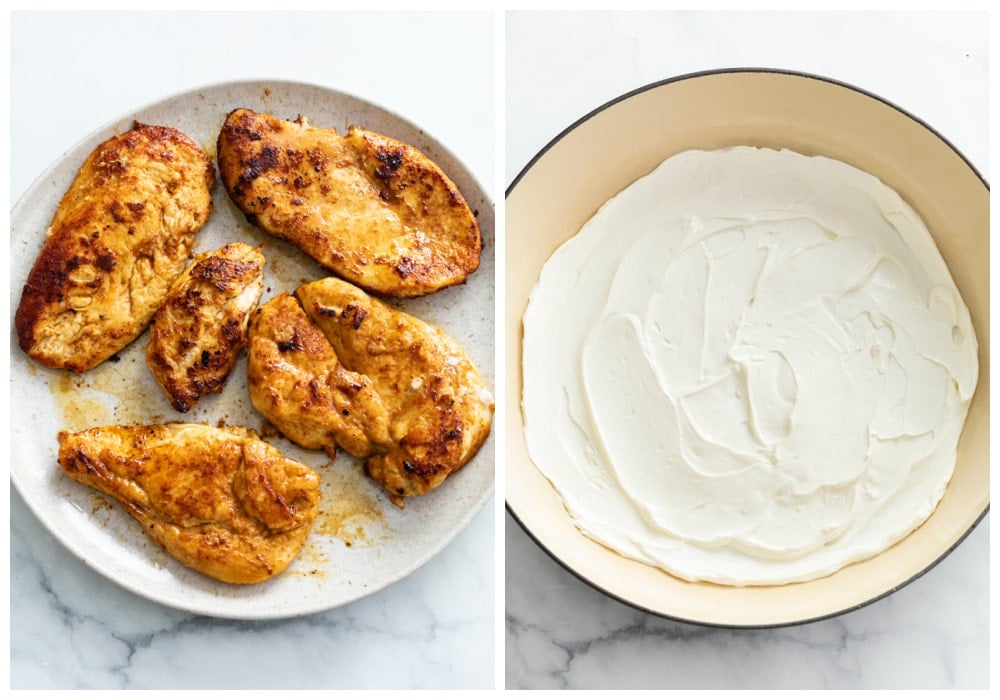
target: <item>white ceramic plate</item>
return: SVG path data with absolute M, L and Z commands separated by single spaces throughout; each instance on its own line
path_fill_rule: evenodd
M 243 354 L 222 393 L 206 397 L 187 415 L 174 411 L 146 367 L 144 353 L 148 337 L 145 333 L 113 360 L 81 375 L 45 369 L 26 358 L 11 328 L 12 482 L 49 531 L 85 563 L 129 590 L 165 605 L 206 615 L 250 619 L 281 618 L 317 612 L 351 602 L 402 579 L 443 549 L 468 523 L 492 495 L 494 483 L 494 443 L 492 435 L 472 461 L 432 493 L 408 500 L 402 511 L 391 504 L 378 485 L 364 475 L 359 461 L 342 452 L 332 461 L 322 452 L 302 450 L 283 438 L 268 439 L 285 454 L 315 468 L 322 476 L 322 511 L 301 554 L 285 572 L 268 582 L 249 586 L 225 585 L 182 566 L 150 541 L 139 525 L 116 503 L 65 477 L 57 462 L 57 432 L 111 424 L 135 424 L 177 421 L 249 426 L 260 431 L 264 420 L 249 403 Z M 451 176 L 478 216 L 485 244 L 480 268 L 464 285 L 398 304 L 402 309 L 442 328 L 464 345 L 492 388 L 494 371 L 494 238 L 492 201 L 470 172 L 436 140 L 403 118 L 358 98 L 318 86 L 278 81 L 219 84 L 176 95 L 132 112 L 96 131 L 67 152 L 30 187 L 11 212 L 11 316 L 56 207 L 85 158 L 101 141 L 129 129 L 134 121 L 172 126 L 194 138 L 214 160 L 217 136 L 227 113 L 241 106 L 289 119 L 304 114 L 313 126 L 344 130 L 353 123 L 416 146 Z M 247 222 L 218 182 L 214 191 L 213 213 L 196 240 L 196 251 L 209 250 L 236 240 L 263 245 L 267 263 L 263 302 L 280 293 L 329 274 L 293 247 L 270 237 Z

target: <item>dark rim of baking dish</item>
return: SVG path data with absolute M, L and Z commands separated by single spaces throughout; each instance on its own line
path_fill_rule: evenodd
M 842 81 L 826 77 L 794 70 L 744 67 L 708 70 L 679 75 L 651 83 L 618 96 L 596 108 L 567 127 L 542 148 L 517 175 L 505 191 L 506 200 L 522 178 L 535 164 L 544 155 L 568 134 L 585 122 L 607 109 L 638 94 L 669 84 L 712 75 L 748 73 L 786 75 L 820 81 L 853 91 L 880 102 L 925 128 L 946 145 L 963 161 L 989 191 L 989 184 L 979 171 L 959 149 L 945 137 L 924 121 L 906 110 L 874 93 Z M 564 569 L 583 582 L 606 596 L 633 608 L 657 617 L 704 627 L 728 629 L 771 629 L 797 626 L 833 618 L 858 610 L 893 594 L 929 572 L 954 551 L 980 523 L 990 510 L 989 502 L 972 524 L 940 557 L 905 581 L 863 602 L 834 612 L 805 619 L 767 624 L 753 624 L 743 625 L 718 623 L 689 619 L 652 610 L 616 595 L 586 578 L 564 562 L 541 542 L 519 518 L 509 503 L 505 501 L 506 510 L 520 527 L 537 546 Z

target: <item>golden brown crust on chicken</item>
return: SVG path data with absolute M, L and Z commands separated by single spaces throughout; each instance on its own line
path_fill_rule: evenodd
M 478 268 L 482 244 L 477 219 L 454 183 L 421 152 L 403 142 L 352 126 L 344 137 L 333 129 L 310 128 L 302 117 L 292 122 L 240 108 L 229 114 L 220 132 L 217 149 L 221 177 L 232 199 L 253 223 L 272 235 L 290 242 L 329 270 L 371 292 L 396 297 L 414 297 L 462 282 Z
M 285 457 L 251 431 L 239 427 L 215 428 L 198 424 L 167 424 L 163 425 L 99 427 L 75 433 L 59 432 L 59 464 L 71 478 L 115 498 L 141 523 L 152 540 L 188 567 L 226 583 L 245 584 L 261 582 L 282 572 L 299 553 L 317 515 L 320 496 L 318 475 L 307 467 Z
M 296 292 L 301 308 L 287 296 L 281 300 L 282 313 L 260 316 L 252 326 L 247 366 L 256 368 L 248 377 L 253 403 L 284 435 L 308 448 L 326 447 L 332 440 L 352 454 L 366 459 L 366 470 L 400 504 L 403 497 L 423 494 L 439 485 L 474 456 L 491 430 L 493 399 L 483 379 L 459 344 L 439 329 L 371 297 L 347 282 L 332 277 L 301 286 Z M 320 394 L 315 394 L 326 410 L 314 411 L 310 402 L 301 410 L 283 387 L 328 386 L 327 375 L 341 369 L 357 377 L 365 399 L 373 405 L 375 396 L 382 411 L 354 411 L 358 404 L 347 394 L 339 404 Z M 273 338 L 289 331 L 281 325 L 294 314 L 297 338 L 309 337 L 309 342 L 285 342 L 285 363 L 260 358 L 261 346 L 254 337 L 266 334 Z M 334 418 L 345 410 L 358 422 L 357 428 L 368 440 L 359 440 Z
M 388 441 L 388 415 L 369 378 L 346 369 L 338 362 L 331 346 L 318 327 L 309 320 L 296 300 L 287 294 L 280 294 L 260 307 L 251 319 L 247 357 L 247 381 L 252 404 L 289 439 L 308 449 L 325 449 L 333 457 L 338 443 L 351 454 L 368 454 L 374 444 Z
M 21 348 L 42 365 L 81 372 L 96 366 L 129 344 L 145 329 L 174 279 L 184 270 L 196 233 L 207 221 L 211 208 L 211 190 L 215 177 L 213 165 L 201 148 L 185 135 L 169 127 L 144 125 L 137 122 L 131 131 L 105 141 L 88 157 L 58 206 L 39 255 L 27 279 L 14 320 Z
M 263 288 L 264 255 L 257 249 L 239 241 L 216 250 L 199 254 L 175 282 L 154 317 L 146 353 L 147 365 L 177 411 L 188 412 L 205 393 L 220 391 L 235 363 L 240 350 L 246 343 L 249 318 L 259 299 Z

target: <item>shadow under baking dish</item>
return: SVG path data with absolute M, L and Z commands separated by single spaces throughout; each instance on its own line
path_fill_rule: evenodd
M 772 70 L 733 69 L 680 76 L 637 89 L 594 110 L 561 133 L 531 161 L 508 188 L 506 200 L 507 271 L 506 276 L 506 499 L 508 511 L 540 547 L 578 578 L 615 599 L 654 614 L 696 624 L 730 627 L 771 627 L 805 623 L 851 611 L 886 596 L 922 575 L 951 552 L 989 511 L 989 189 L 980 174 L 950 143 L 913 115 L 861 89 L 818 76 Z M 531 462 L 525 447 L 522 409 L 522 316 L 540 270 L 557 247 L 578 231 L 603 203 L 670 156 L 689 149 L 718 149 L 739 145 L 780 148 L 838 159 L 872 174 L 897 191 L 917 212 L 927 225 L 969 309 L 979 344 L 980 379 L 959 444 L 955 473 L 938 507 L 923 525 L 883 553 L 816 580 L 779 586 L 735 587 L 680 580 L 656 568 L 627 559 L 582 535 L 573 525 L 556 490 Z

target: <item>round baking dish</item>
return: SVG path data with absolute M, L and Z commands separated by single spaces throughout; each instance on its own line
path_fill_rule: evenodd
M 906 585 L 943 559 L 982 519 L 989 507 L 989 187 L 971 164 L 944 138 L 914 116 L 861 89 L 821 77 L 773 70 L 739 69 L 686 75 L 649 85 L 615 99 L 577 121 L 543 149 L 514 180 L 506 196 L 507 273 L 506 278 L 506 498 L 508 510 L 534 540 L 556 560 L 587 583 L 613 597 L 654 614 L 705 625 L 736 627 L 768 627 L 801 623 L 840 614 L 872 602 Z M 671 155 L 690 149 L 716 149 L 739 145 L 780 148 L 838 159 L 873 174 L 901 194 L 926 222 L 970 311 L 979 344 L 980 378 L 959 445 L 955 472 L 940 505 L 922 526 L 885 552 L 823 578 L 780 586 L 736 587 L 683 581 L 655 568 L 625 558 L 582 535 L 571 522 L 556 491 L 530 461 L 523 438 L 521 321 L 530 293 L 546 260 L 562 242 L 575 234 L 603 203 Z

